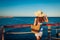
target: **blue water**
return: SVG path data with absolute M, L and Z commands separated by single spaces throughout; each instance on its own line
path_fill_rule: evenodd
M 0 27 L 1 27 L 5 25 L 9 25 L 22 24 L 33 24 L 34 22 L 34 18 L 36 17 L 14 17 L 12 18 L 0 18 Z M 6 39 L 11 40 L 36 40 L 36 39 L 34 35 L 35 34 L 29 33 L 31 34 L 21 34 L 19 35 L 15 34 L 17 35 L 9 34 L 5 34 L 5 40 L 8 40 Z M 5 32 L 12 32 L 10 31 L 15 32 L 31 32 L 31 28 L 29 27 L 25 28 L 5 28 Z M 60 23 L 60 17 L 48 17 L 49 23 L 53 23 L 51 24 L 56 23 Z M 44 30 L 43 29 L 43 33 L 42 40 L 43 40 L 48 36 L 48 32 L 46 31 L 48 31 L 48 27 L 46 26 L 42 26 Z M 57 30 L 51 30 L 51 34 L 55 37 L 56 31 Z M 52 29 L 55 29 L 57 27 L 53 27 L 52 25 Z M 60 30 L 57 31 L 60 32 Z

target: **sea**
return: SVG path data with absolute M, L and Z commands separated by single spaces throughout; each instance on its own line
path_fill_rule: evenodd
M 6 34 L 6 32 L 31 32 L 31 27 L 26 27 L 24 28 L 4 28 L 5 32 L 4 33 L 4 40 L 36 40 L 35 34 L 31 33 L 19 34 Z M 0 18 L 0 29 L 1 30 L 1 28 L 5 26 L 6 25 L 10 25 L 23 24 L 33 24 L 34 22 L 35 17 L 14 17 L 10 18 Z M 60 32 L 60 30 L 57 30 L 57 31 L 53 29 L 59 29 L 60 27 L 60 26 L 53 26 L 51 27 L 51 31 L 49 35 L 48 30 L 48 26 L 41 26 L 43 29 L 43 34 L 41 40 L 55 40 L 51 37 L 58 38 L 60 38 L 60 36 L 56 36 L 58 35 L 56 34 Z M 51 24 L 60 23 L 60 17 L 48 17 L 49 22 L 47 22 Z M 43 24 L 47 24 L 45 21 Z M 0 35 L 2 34 L 1 31 L 0 32 Z M 49 36 L 50 36 L 50 37 L 49 38 Z M 2 37 L 0 37 L 0 38 L 1 38 Z

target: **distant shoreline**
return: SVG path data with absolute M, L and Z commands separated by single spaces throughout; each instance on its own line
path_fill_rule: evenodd
M 0 16 L 0 18 L 9 18 L 20 17 L 36 17 L 34 16 Z
M 12 18 L 14 16 L 0 16 L 0 18 Z

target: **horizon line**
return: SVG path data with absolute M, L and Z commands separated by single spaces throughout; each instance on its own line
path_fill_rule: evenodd
M 35 16 L 0 16 L 0 18 L 8 18 L 19 17 L 37 17 Z M 49 17 L 60 17 L 60 16 L 46 16 Z

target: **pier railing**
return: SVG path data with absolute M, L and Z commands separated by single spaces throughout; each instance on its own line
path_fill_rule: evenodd
M 15 25 L 4 25 L 2 28 L 2 40 L 4 40 L 4 36 L 5 30 L 3 29 L 8 28 L 17 28 L 28 27 L 32 27 L 30 26 L 34 24 L 17 24 Z M 59 26 L 60 28 L 60 23 L 48 24 L 50 23 L 46 24 L 42 24 L 42 26 L 47 26 L 48 28 L 48 35 L 49 33 L 48 38 L 45 38 L 51 40 L 51 38 L 55 39 L 58 40 L 56 39 L 60 40 L 60 38 L 57 38 L 51 37 L 51 27 L 54 26 L 58 27 Z M 24 34 L 31 33 L 33 32 L 8 32 L 5 34 Z M 60 33 L 57 33 L 58 30 L 60 30 L 60 29 L 52 29 L 55 30 L 56 30 L 57 35 L 60 36 Z

